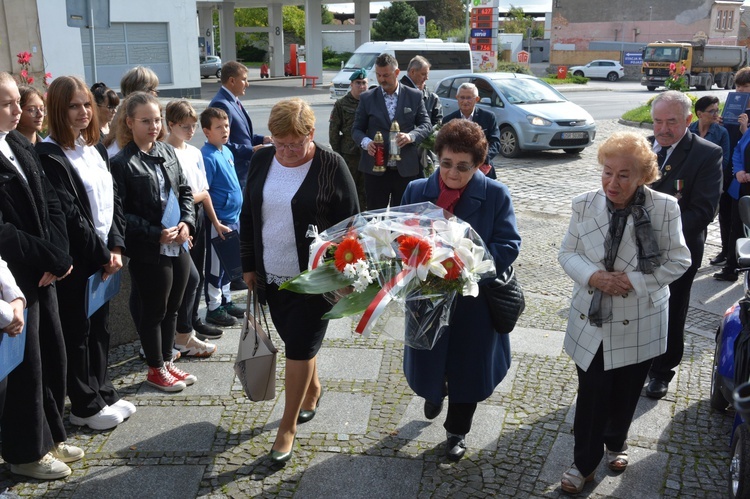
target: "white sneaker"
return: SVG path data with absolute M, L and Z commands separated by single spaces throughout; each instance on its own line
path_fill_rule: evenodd
M 84 457 L 84 452 L 81 448 L 61 442 L 56 444 L 50 452 L 53 457 L 65 463 L 76 462 Z
M 71 412 L 69 419 L 71 424 L 79 426 L 87 426 L 92 429 L 99 430 L 105 430 L 113 428 L 123 422 L 123 416 L 116 410 L 108 406 L 106 406 L 96 414 L 89 417 L 83 418 L 76 416 Z
M 110 406 L 109 407 L 114 410 L 120 413 L 123 419 L 126 419 L 133 415 L 137 410 L 135 405 L 128 401 L 124 399 L 119 399 L 118 401 Z
M 51 480 L 64 478 L 70 475 L 72 471 L 68 466 L 48 453 L 37 462 L 21 464 L 11 464 L 11 472 L 15 474 L 26 476 L 42 480 Z

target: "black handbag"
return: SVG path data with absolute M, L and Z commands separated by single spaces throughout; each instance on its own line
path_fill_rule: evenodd
M 511 265 L 503 274 L 497 277 L 488 284 L 482 286 L 489 308 L 493 327 L 499 334 L 508 334 L 513 330 L 520 316 L 525 308 L 525 300 L 523 291 L 516 277 L 514 268 Z

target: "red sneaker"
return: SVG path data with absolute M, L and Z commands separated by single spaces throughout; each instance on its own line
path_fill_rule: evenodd
M 167 392 L 176 392 L 181 391 L 186 387 L 186 383 L 178 379 L 166 369 L 166 362 L 164 367 L 158 368 L 150 367 L 148 368 L 147 383 L 154 387 Z
M 197 381 L 197 377 L 195 375 L 189 374 L 176 367 L 173 362 L 165 362 L 165 367 L 168 372 L 175 378 L 180 381 L 189 386 L 193 384 Z

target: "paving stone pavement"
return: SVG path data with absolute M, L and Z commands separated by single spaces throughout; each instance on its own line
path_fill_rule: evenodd
M 571 283 L 557 263 L 556 254 L 568 222 L 572 196 L 599 186 L 595 146 L 578 156 L 555 152 L 532 153 L 518 159 L 498 161 L 498 176 L 510 186 L 524 243 L 516 267 L 527 294 L 527 308 L 511 338 L 513 366 L 505 379 L 477 411 L 465 459 L 451 464 L 444 457 L 444 413 L 432 422 L 422 416 L 422 401 L 409 389 L 402 372 L 402 345 L 393 337 L 399 320 L 390 321 L 366 339 L 355 336 L 351 320 L 333 321 L 319 356 L 320 374 L 325 390 L 318 414 L 310 423 L 300 425 L 292 460 L 284 466 L 272 466 L 265 457 L 273 442 L 283 404 L 284 356 L 279 355 L 276 401 L 248 402 L 231 370 L 239 334 L 238 329 L 228 329 L 215 356 L 202 360 L 180 360 L 180 367 L 199 376 L 197 384 L 178 394 L 165 394 L 145 387 L 145 364 L 138 357 L 138 342 L 115 347 L 111 353 L 111 376 L 123 396 L 137 405 L 139 411 L 116 429 L 103 432 L 69 426 L 69 442 L 84 448 L 86 459 L 73 465 L 72 477 L 59 481 L 22 480 L 10 474 L 8 465 L 0 464 L 0 489 L 10 486 L 17 495 L 70 498 L 131 497 L 189 498 L 292 497 L 297 498 L 562 497 L 558 480 L 572 461 L 572 427 L 576 390 L 575 364 L 561 350 Z M 703 267 L 696 281 L 688 323 L 684 360 L 666 398 L 656 402 L 642 396 L 630 434 L 631 466 L 618 476 L 602 465 L 582 495 L 594 498 L 725 497 L 729 439 L 733 413 L 719 414 L 709 408 L 709 385 L 714 344 L 712 335 L 725 309 L 741 295 L 741 286 L 711 280 L 711 267 Z M 598 123 L 598 141 L 624 126 L 612 121 Z M 714 223 L 710 230 L 706 261 L 717 251 L 718 230 Z

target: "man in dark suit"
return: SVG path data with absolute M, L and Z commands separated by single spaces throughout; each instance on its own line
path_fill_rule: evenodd
M 420 169 L 417 144 L 429 136 L 433 129 L 423 101 L 423 94 L 418 90 L 398 83 L 398 63 L 394 57 L 389 54 L 382 54 L 376 59 L 375 70 L 380 87 L 369 90 L 361 95 L 352 130 L 352 137 L 367 153 L 362 155 L 358 169 L 365 174 L 365 189 L 368 209 L 375 209 L 399 205 L 407 184 L 418 176 Z M 376 146 L 372 141 L 378 131 L 382 134 L 385 144 L 385 156 L 387 164 L 389 155 L 389 132 L 393 121 L 398 123 L 400 131 L 396 139 L 401 159 L 395 166 L 388 166 L 385 172 L 374 172 Z
M 442 124 L 443 114 L 442 105 L 439 97 L 425 86 L 429 77 L 429 73 L 431 65 L 427 59 L 421 56 L 414 56 L 407 67 L 407 74 L 401 78 L 400 83 L 407 87 L 414 88 L 422 92 L 424 104 L 432 125 L 432 132 Z M 426 176 L 436 168 L 437 164 L 437 156 L 432 151 L 423 148 L 419 148 L 420 162 Z
M 653 360 L 649 373 L 650 381 L 646 390 L 647 396 L 658 399 L 667 394 L 668 386 L 683 355 L 684 328 L 693 280 L 702 261 L 707 227 L 716 215 L 722 187 L 722 149 L 692 133 L 687 128 L 692 119 L 690 99 L 681 92 L 667 91 L 657 96 L 652 103 L 652 115 L 654 127 L 654 136 L 650 137 L 660 165 L 661 178 L 651 185 L 653 189 L 677 197 L 680 206 L 683 235 L 691 254 L 692 263 L 684 275 L 670 284 L 667 352 Z
M 270 137 L 253 133 L 252 121 L 240 101 L 240 97 L 244 95 L 248 85 L 247 78 L 248 68 L 237 61 L 229 61 L 222 66 L 221 82 L 222 86 L 208 106 L 222 109 L 226 112 L 229 118 L 230 133 L 227 145 L 234 155 L 235 167 L 240 185 L 244 191 L 250 160 L 254 150 L 271 141 Z
M 477 107 L 476 106 L 480 99 L 477 87 L 472 83 L 467 82 L 460 85 L 457 92 L 456 97 L 459 109 L 443 118 L 443 124 L 455 119 L 467 119 L 475 122 L 481 126 L 488 142 L 488 153 L 481 170 L 490 178 L 496 179 L 496 173 L 492 164 L 492 160 L 500 152 L 500 133 L 496 118 L 493 113 Z

